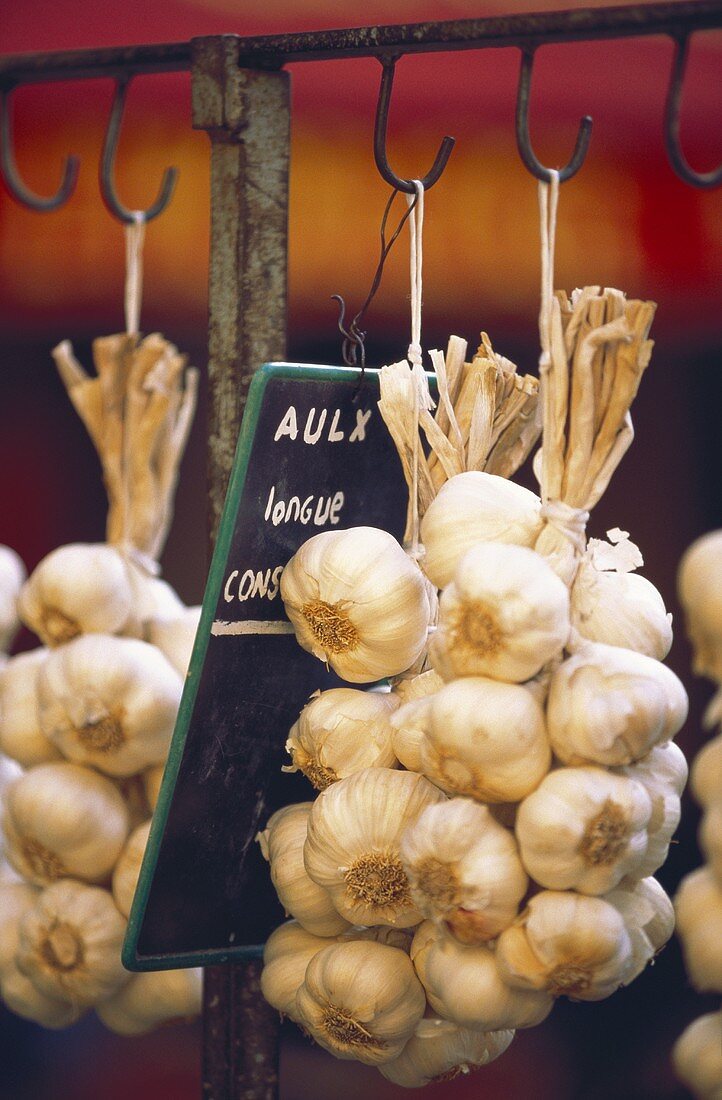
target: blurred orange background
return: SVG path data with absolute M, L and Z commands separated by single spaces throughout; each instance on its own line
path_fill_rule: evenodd
M 587 163 L 560 195 L 556 285 L 606 284 L 660 303 L 653 333 L 658 346 L 634 410 L 637 440 L 592 520 L 592 535 L 616 524 L 631 531 L 646 557 L 645 573 L 660 587 L 676 617 L 677 637 L 670 661 L 693 693 L 693 714 L 680 742 L 691 753 L 700 745 L 699 715 L 710 688 L 693 682 L 674 592 L 675 565 L 693 537 L 722 522 L 719 476 L 722 337 L 722 192 L 698 192 L 676 179 L 664 155 L 661 123 L 673 49 L 669 39 L 647 39 L 549 46 L 538 53 L 532 90 L 531 135 L 537 156 L 551 166 L 568 160 L 582 113 L 596 121 Z M 41 194 L 55 190 L 66 153 L 81 155 L 80 184 L 67 207 L 37 215 L 20 207 L 0 188 L 0 352 L 4 385 L 0 418 L 0 540 L 17 548 L 30 567 L 59 543 L 103 538 L 103 494 L 94 454 L 53 372 L 48 350 L 68 336 L 87 365 L 91 338 L 123 327 L 123 231 L 102 206 L 97 184 L 97 165 L 113 89 L 108 80 L 24 87 L 16 93 L 16 156 L 23 178 Z M 533 370 L 538 351 L 539 244 L 536 183 L 517 159 L 513 126 L 519 53 L 507 49 L 407 57 L 398 64 L 389 127 L 390 164 L 403 177 L 426 173 L 445 132 L 458 139 L 446 172 L 426 202 L 423 343 L 442 348 L 452 331 L 475 343 L 481 328 L 524 370 Z M 353 310 L 363 302 L 375 268 L 380 218 L 389 191 L 372 164 L 371 141 L 381 67 L 369 59 L 292 65 L 293 109 L 289 270 L 290 286 L 289 357 L 304 361 L 340 361 L 333 292 L 342 293 Z M 502 1060 L 472 1078 L 427 1089 L 429 1100 L 480 1098 L 617 1100 L 683 1096 L 668 1063 L 669 1047 L 686 1022 L 714 1005 L 688 988 L 675 944 L 633 986 L 600 1005 L 560 1004 L 545 1025 L 520 1034 Z M 150 205 L 166 165 L 178 165 L 180 182 L 169 210 L 147 228 L 143 330 L 161 330 L 204 368 L 209 204 L 207 137 L 190 129 L 190 80 L 186 74 L 140 77 L 131 84 L 117 162 L 118 194 L 128 207 Z M 89 5 L 79 0 L 5 2 L 0 30 L 0 53 L 182 40 L 213 33 L 257 34 L 366 24 L 474 17 L 579 5 L 453 0 L 396 1 L 269 0 L 252 10 L 228 0 L 175 0 Z M 172 1029 L 139 1041 L 118 1040 L 87 1021 L 66 1033 L 48 1034 L 6 1015 L 0 1016 L 1 1100 L 112 1100 L 129 1097 L 180 1100 L 200 1095 L 200 1028 Z M 683 149 L 700 171 L 722 162 L 722 32 L 703 32 L 693 37 L 682 111 Z M 203 412 L 201 408 L 184 466 L 175 525 L 165 560 L 165 573 L 189 603 L 201 599 L 205 574 Z M 366 1068 L 335 1062 L 289 1032 L 283 1047 L 281 1100 L 403 1096 Z M 395 249 L 367 319 L 369 363 L 402 358 L 409 338 L 408 245 L 404 235 Z M 691 804 L 661 880 L 670 892 L 699 858 L 695 844 L 696 810 Z

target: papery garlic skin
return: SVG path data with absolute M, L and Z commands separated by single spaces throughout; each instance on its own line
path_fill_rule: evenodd
M 281 579 L 281 596 L 300 645 L 333 668 L 340 677 L 351 683 L 365 683 L 401 673 L 411 667 L 425 649 L 432 608 L 426 581 L 421 571 L 390 534 L 372 527 L 357 527 L 346 530 L 322 532 L 307 540 L 287 564 Z
M 38 708 L 37 683 L 39 672 L 49 652 L 45 647 L 12 657 L 0 671 L 0 751 L 16 760 L 25 768 L 50 761 L 62 759 L 62 755 L 54 744 L 48 740 L 40 727 Z
M 369 941 L 355 941 L 330 946 L 315 954 L 308 964 L 304 981 L 297 994 L 296 1011 L 301 1024 L 319 1044 L 339 1058 L 357 1060 L 370 1065 L 382 1064 L 398 1057 L 422 1016 L 426 1006 L 424 992 L 408 956 L 398 949 Z
M 199 968 L 137 973 L 112 996 L 97 1006 L 97 1014 L 105 1026 L 117 1034 L 128 1036 L 145 1034 L 165 1023 L 176 1020 L 187 1021 L 199 1015 L 202 1007 L 203 971 Z
M 505 982 L 499 970 L 493 948 L 487 945 L 470 946 L 459 943 L 430 921 L 426 921 L 417 930 L 411 949 L 412 962 L 426 992 L 430 1007 L 440 1016 L 462 1027 L 484 1031 L 533 1027 L 547 1017 L 553 1006 L 553 997 L 545 992 L 515 989 Z
M 668 741 L 679 731 L 687 717 L 688 701 L 683 685 L 672 671 L 655 659 L 618 647 L 589 642 L 581 644 L 577 652 L 561 664 L 551 678 L 547 709 L 547 724 L 550 742 L 555 753 L 563 763 L 573 765 L 595 763 L 611 766 L 625 765 L 641 758 L 657 745 Z
M 493 820 L 487 807 L 464 798 L 453 799 L 427 807 L 403 835 L 400 848 L 401 860 L 408 878 L 413 900 L 422 914 L 438 922 L 444 921 L 448 930 L 463 943 L 478 944 L 495 938 L 517 915 L 520 902 L 528 887 L 528 880 L 520 860 L 513 834 Z
M 303 709 L 297 721 L 290 730 L 286 748 L 292 759 L 292 764 L 285 771 L 301 771 L 318 791 L 323 790 L 332 783 L 367 767 L 394 767 L 397 763 L 392 744 L 393 731 L 389 719 L 398 706 L 398 699 L 390 693 L 366 692 L 349 688 L 335 688 L 315 694 Z
M 671 614 L 667 613 L 661 594 L 651 582 L 639 574 L 596 570 L 591 561 L 584 560 L 580 566 L 571 593 L 572 623 L 582 636 L 592 641 L 629 649 L 662 661 L 669 652 L 673 639 Z
M 445 795 L 420 774 L 372 767 L 333 784 L 318 796 L 311 811 L 304 853 L 305 866 L 310 878 L 327 890 L 338 913 L 352 924 L 411 927 L 422 919 L 412 901 L 408 881 L 399 857 L 399 846 L 403 832 L 427 806 L 445 799 Z
M 685 611 L 686 631 L 694 651 L 693 670 L 697 675 L 709 677 L 720 684 L 722 677 L 722 529 L 709 533 L 696 540 L 686 551 L 679 566 L 678 577 L 678 595 Z
M 497 475 L 474 471 L 469 471 L 454 476 L 445 483 L 429 506 L 421 522 L 421 539 L 425 549 L 423 564 L 424 572 L 438 588 L 445 588 L 451 581 L 461 556 L 478 543 L 493 542 L 532 547 L 542 527 L 540 515 L 541 502 L 535 494 L 511 481 Z
M 260 980 L 261 990 L 266 1001 L 281 1013 L 298 1022 L 298 1015 L 296 1011 L 296 996 L 304 980 L 307 966 L 316 953 L 336 941 L 308 933 L 295 919 L 282 925 L 269 936 L 264 949 L 264 965 Z
M 434 669 L 428 669 L 427 671 L 408 677 L 401 678 L 395 681 L 391 691 L 401 704 L 428 697 L 444 686 L 444 681 Z
M 719 734 L 703 745 L 692 762 L 690 773 L 690 787 L 697 802 L 705 809 L 719 798 L 722 791 L 722 734 Z
M 671 741 L 657 747 L 636 763 L 616 769 L 616 773 L 634 780 L 644 786 L 652 801 L 652 812 L 647 827 L 648 840 L 646 853 L 634 874 L 643 878 L 653 875 L 666 860 L 673 835 L 677 828 L 681 815 L 681 795 L 687 780 L 688 771 L 687 762 L 681 749 Z
M 20 924 L 17 966 L 40 991 L 51 997 L 67 1000 L 78 1006 L 91 1006 L 111 995 L 130 978 L 120 959 L 126 923 L 116 908 L 109 891 L 66 879 L 50 885 L 42 891 L 34 907 L 25 913 Z
M 691 984 L 700 992 L 713 992 L 722 993 L 722 952 L 719 947 L 722 942 L 722 887 L 709 867 L 703 866 L 683 878 L 674 900 L 678 933 L 682 942 L 685 965 Z
M 90 882 L 101 882 L 109 875 L 124 845 L 129 830 L 129 817 L 126 805 L 115 785 L 106 778 L 86 768 L 65 762 L 40 765 L 29 770 L 6 791 L 2 824 L 8 861 L 28 880 L 38 885 L 44 885 L 56 879 L 71 876 Z
M 503 978 L 517 989 L 546 991 L 554 996 L 565 995 L 574 1000 L 594 1001 L 604 999 L 626 982 L 634 966 L 631 941 L 620 912 L 604 899 L 570 892 L 544 891 L 531 898 L 525 910 L 514 924 L 502 933 L 497 944 L 497 959 Z
M 722 1012 L 718 1011 L 701 1016 L 689 1025 L 675 1043 L 672 1052 L 672 1058 L 676 1074 L 686 1087 L 700 1100 L 722 1100 Z
M 92 766 L 109 775 L 129 776 L 165 759 L 168 749 L 182 690 L 182 680 L 158 649 L 140 640 L 88 634 L 52 652 L 41 668 L 38 681 L 40 723 L 44 733 L 70 760 Z
M 424 737 L 419 748 L 422 772 L 433 782 L 452 792 L 489 802 L 516 802 L 535 789 L 550 767 L 551 755 L 542 708 L 524 687 L 479 677 L 467 677 L 447 685 L 431 698 L 426 715 L 416 716 L 415 721 L 423 721 Z M 406 708 L 401 708 L 392 721 L 400 726 L 404 721 Z
M 112 892 L 115 903 L 120 912 L 127 918 L 129 915 L 138 881 L 152 821 L 148 820 L 135 828 L 130 834 L 113 870 L 112 883 Z
M 116 548 L 106 544 L 85 544 L 77 543 L 60 547 L 45 557 L 35 569 L 21 591 L 18 605 L 22 621 L 39 636 L 44 645 L 52 647 L 65 643 L 82 634 L 95 633 L 116 634 L 124 629 L 133 611 L 133 594 L 125 558 Z
M 349 924 L 336 910 L 329 894 L 308 875 L 304 863 L 304 846 L 307 838 L 308 824 L 312 802 L 289 805 L 277 811 L 269 819 L 265 830 L 258 836 L 264 856 L 270 863 L 271 878 L 281 903 L 287 913 L 294 917 L 305 930 L 317 936 L 328 937 L 337 935 L 348 928 Z
M 17 599 L 22 586 L 26 578 L 26 572 L 24 564 L 18 554 L 8 546 L 0 544 L 0 652 L 8 650 L 19 625 L 17 610 Z
M 179 615 L 170 617 L 157 617 L 150 620 L 147 626 L 147 641 L 158 647 L 176 671 L 183 677 L 187 676 L 202 608 L 198 606 L 183 608 Z
M 490 542 L 473 547 L 459 560 L 452 582 L 445 588 L 440 600 L 438 628 L 431 638 L 430 661 L 446 681 L 462 676 L 484 676 L 503 681 L 520 683 L 535 676 L 545 664 L 560 654 L 569 636 L 569 590 L 542 557 L 526 547 Z
M 425 1018 L 419 1024 L 415 1033 L 395 1060 L 379 1066 L 379 1073 L 394 1084 L 407 1088 L 419 1088 L 439 1080 L 448 1080 L 474 1071 L 492 1062 L 507 1050 L 514 1037 L 514 1030 L 500 1030 L 486 1032 L 459 1027 L 439 1018 Z
M 605 896 L 605 900 L 619 911 L 623 918 L 631 942 L 633 964 L 625 979 L 625 985 L 633 981 L 662 949 L 672 936 L 675 925 L 674 907 L 671 900 L 658 882 L 651 876 L 636 882 L 625 881 Z
M 584 894 L 596 895 L 608 893 L 625 875 L 636 873 L 646 853 L 648 841 L 647 827 L 652 813 L 651 798 L 642 784 L 596 767 L 567 767 L 550 772 L 535 791 L 520 803 L 515 829 L 523 864 L 533 879 L 542 886 L 554 890 L 574 889 Z

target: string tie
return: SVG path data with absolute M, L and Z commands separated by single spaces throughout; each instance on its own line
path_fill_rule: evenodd
M 143 275 L 142 262 L 146 224 L 144 211 L 137 210 L 132 212 L 133 222 L 125 225 L 125 243 L 126 271 L 124 300 L 126 333 L 131 336 L 138 335 L 142 294 Z
M 578 556 L 582 556 L 586 548 L 586 529 L 590 513 L 586 510 L 573 507 L 561 500 L 548 500 L 542 504 L 541 513 L 541 518 L 566 538 L 571 544 Z

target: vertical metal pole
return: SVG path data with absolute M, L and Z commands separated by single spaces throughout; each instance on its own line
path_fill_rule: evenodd
M 211 229 L 209 299 L 209 398 L 208 455 L 209 529 L 211 546 L 216 535 L 252 372 L 265 361 L 286 358 L 288 177 L 290 117 L 289 77 L 286 73 L 239 69 L 237 36 L 217 36 L 193 40 L 192 95 L 194 128 L 207 130 L 211 143 Z M 203 1100 L 275 1100 L 278 1094 L 278 1019 L 262 998 L 259 990 L 260 961 L 206 969 L 204 999 Z

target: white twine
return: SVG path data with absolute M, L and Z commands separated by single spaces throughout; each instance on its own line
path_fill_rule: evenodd
M 423 552 L 420 542 L 420 526 L 418 500 L 419 448 L 420 387 L 424 386 L 421 337 L 424 194 L 424 188 L 420 179 L 413 182 L 415 195 L 407 194 L 407 202 L 411 208 L 409 219 L 410 235 L 411 341 L 408 348 L 407 357 L 412 369 L 412 380 L 414 396 L 414 434 L 411 495 L 412 523 L 410 555 L 418 561 Z
M 572 545 L 576 554 L 580 557 L 584 555 L 586 548 L 586 526 L 589 520 L 590 512 L 573 507 L 560 500 L 548 500 L 542 506 L 540 514 L 542 519 L 559 531 Z
M 126 333 L 130 335 L 138 335 L 143 281 L 142 260 L 146 224 L 144 211 L 132 211 L 134 221 L 125 226 L 125 239 L 126 271 L 124 300 Z

